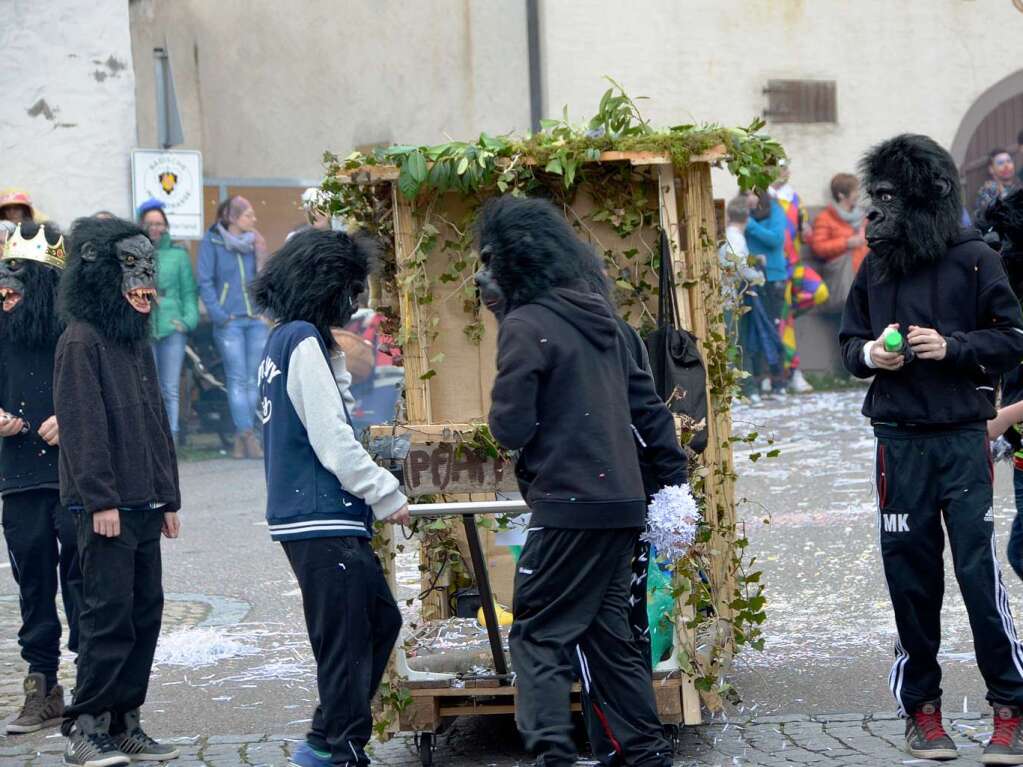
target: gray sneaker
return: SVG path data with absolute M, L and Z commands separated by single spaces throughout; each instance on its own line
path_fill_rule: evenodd
M 107 712 L 98 717 L 82 714 L 73 722 L 64 755 L 64 764 L 73 767 L 119 767 L 130 764 L 130 757 L 119 751 L 109 733 L 111 714 Z
M 907 751 L 913 756 L 921 759 L 942 760 L 949 760 L 957 758 L 957 750 L 955 744 L 943 728 L 940 704 L 940 699 L 925 702 L 907 719 L 906 730 Z
M 158 742 L 146 734 L 142 729 L 139 709 L 124 713 L 125 732 L 114 737 L 114 741 L 121 752 L 129 756 L 132 761 L 165 761 L 172 760 L 178 757 L 180 753 L 178 749 Z
M 1019 707 L 994 703 L 993 707 L 994 711 L 994 732 L 981 757 L 981 763 L 987 765 L 1023 765 L 1023 712 Z
M 25 702 L 18 716 L 6 725 L 6 734 L 18 734 L 34 732 L 59 723 L 64 715 L 64 694 L 61 685 L 56 685 L 47 695 L 45 675 L 37 673 L 28 674 L 24 682 Z

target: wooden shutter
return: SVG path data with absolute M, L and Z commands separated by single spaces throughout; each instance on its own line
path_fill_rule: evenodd
M 768 106 L 764 113 L 766 119 L 775 123 L 837 123 L 837 103 L 836 82 L 829 80 L 770 80 L 764 90 L 768 98 Z

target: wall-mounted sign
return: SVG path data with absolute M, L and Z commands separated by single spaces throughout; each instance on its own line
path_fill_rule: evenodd
M 203 178 L 201 153 L 197 151 L 134 149 L 132 153 L 132 193 L 134 211 L 146 200 L 154 198 L 164 203 L 171 237 L 177 239 L 201 239 L 204 234 L 203 207 Z

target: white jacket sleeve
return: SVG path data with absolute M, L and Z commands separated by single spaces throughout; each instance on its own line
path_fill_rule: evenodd
M 302 341 L 292 352 L 288 369 L 287 394 L 307 432 L 311 445 L 321 464 L 336 476 L 346 491 L 364 500 L 372 509 L 376 519 L 385 519 L 399 510 L 407 501 L 400 490 L 398 480 L 389 472 L 376 464 L 356 438 L 353 429 L 345 418 L 338 386 L 316 339 L 311 337 Z
M 351 392 L 352 379 L 351 374 L 347 371 L 346 360 L 344 352 L 337 350 L 331 356 L 331 366 L 334 378 L 349 413 L 354 409 L 356 402 L 354 396 Z

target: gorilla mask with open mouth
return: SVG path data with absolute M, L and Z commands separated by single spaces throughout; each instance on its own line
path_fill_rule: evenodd
M 74 223 L 70 236 L 71 245 L 68 266 L 61 282 L 61 308 L 66 320 L 79 320 L 91 324 L 104 336 L 118 341 L 132 343 L 148 340 L 150 333 L 150 316 L 156 295 L 156 260 L 153 246 L 149 239 L 137 226 L 120 219 L 81 218 Z
M 960 233 L 962 211 L 959 175 L 951 155 L 931 138 L 922 135 L 902 134 L 879 144 L 867 152 L 860 164 L 865 190 L 872 200 L 867 212 L 866 238 L 875 258 L 872 262 L 878 279 L 883 281 L 910 273 L 920 266 L 937 261 L 943 257 L 951 243 Z
M 57 314 L 57 290 L 60 279 L 60 269 L 33 260 L 13 258 L 4 258 L 0 263 L 0 337 L 18 346 L 29 348 L 48 348 L 54 346 L 64 327 Z M 48 244 L 55 245 L 60 241 L 61 233 L 54 225 L 48 223 L 43 225 L 44 233 Z M 27 239 L 33 239 L 38 233 L 39 224 L 28 221 L 21 224 L 21 235 Z
M 357 298 L 365 289 L 368 275 L 376 256 L 376 243 L 370 235 L 363 233 L 348 234 L 334 231 L 306 230 L 291 237 L 279 251 L 272 256 L 252 285 L 251 294 L 256 304 L 278 322 L 306 321 L 315 326 L 328 350 L 337 346 L 330 329 L 343 327 L 349 322 L 357 307 Z

